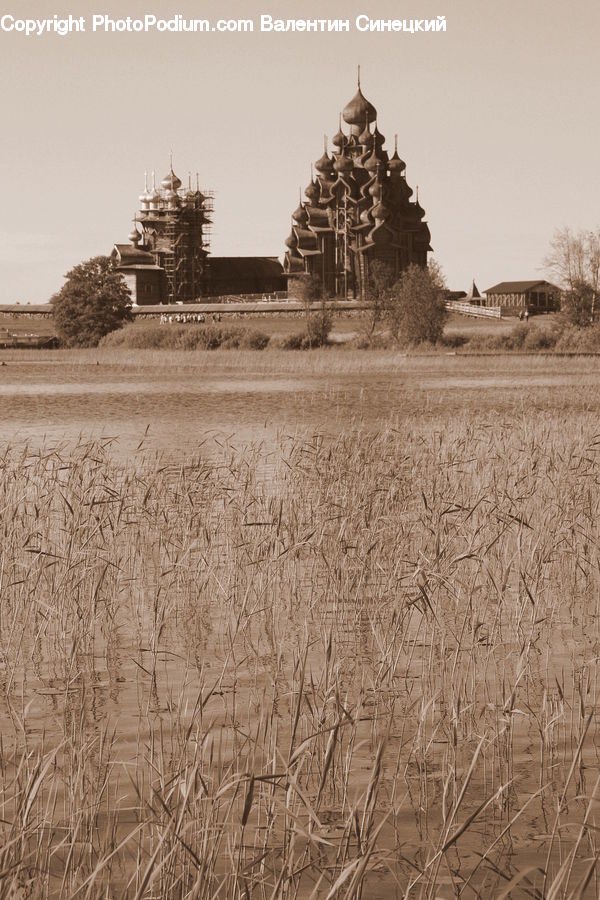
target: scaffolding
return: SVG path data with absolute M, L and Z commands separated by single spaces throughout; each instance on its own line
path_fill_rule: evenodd
M 146 190 L 141 199 L 142 207 L 138 221 L 142 227 L 143 246 L 153 254 L 157 265 L 164 269 L 165 276 L 166 300 L 172 303 L 192 302 L 205 293 L 207 281 L 206 269 L 212 234 L 212 216 L 214 205 L 214 192 L 209 190 L 191 190 L 191 182 L 187 192 L 180 188 L 181 183 L 172 172 L 172 182 L 170 188 Z

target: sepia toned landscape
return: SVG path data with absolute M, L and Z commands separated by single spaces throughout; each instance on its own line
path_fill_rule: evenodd
M 0 900 L 599 900 L 600 891 L 600 238 L 596 126 L 599 4 L 583 0 L 572 9 L 553 0 L 403 4 L 391 0 L 265 5 L 239 0 L 220 5 L 164 0 L 159 10 L 105 0 L 101 8 L 36 1 L 1 11 L 3 220 L 0 247 Z
M 307 898 L 593 897 L 597 895 L 599 564 L 598 359 L 594 358 L 420 356 L 364 351 L 158 353 L 100 350 L 4 353 L 0 376 L 3 419 L 0 655 L 2 884 L 4 897 Z

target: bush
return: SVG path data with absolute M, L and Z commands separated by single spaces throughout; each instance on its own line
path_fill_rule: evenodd
M 389 332 L 376 332 L 370 336 L 368 333 L 359 334 L 350 341 L 346 342 L 344 345 L 347 349 L 364 350 L 383 350 L 398 349 L 397 345 L 397 341 L 393 339 Z
M 385 318 L 392 334 L 402 345 L 411 345 L 425 343 L 436 344 L 442 337 L 447 315 L 444 298 L 444 283 L 439 266 L 432 260 L 427 267 L 411 264 L 402 273 L 401 277 L 390 290 Z
M 505 345 L 506 349 L 514 351 L 522 350 L 523 348 L 529 333 L 529 325 L 524 323 L 520 323 L 513 328 L 509 335 L 504 336 Z
M 565 320 L 569 325 L 576 326 L 580 328 L 592 327 L 592 311 L 594 306 L 595 292 L 591 285 L 583 281 L 576 281 L 569 290 L 565 291 L 562 297 L 561 304 L 561 313 Z
M 555 346 L 560 337 L 561 329 L 554 327 L 550 328 L 542 327 L 529 328 L 523 344 L 523 349 L 527 351 L 545 351 L 554 349 Z
M 559 349 L 559 345 L 563 340 L 563 349 L 568 349 L 564 343 L 566 333 L 572 331 L 580 331 L 576 329 L 565 328 L 564 323 L 554 322 L 550 324 L 542 324 L 536 325 L 521 323 L 516 324 L 508 334 L 490 335 L 482 335 L 474 334 L 456 346 L 464 345 L 467 351 L 510 352 L 546 352 Z M 460 334 L 460 339 L 466 336 Z
M 469 336 L 463 333 L 456 333 L 448 335 L 442 335 L 440 342 L 443 346 L 453 349 L 463 347 L 464 345 L 469 343 Z
M 282 349 L 289 350 L 298 350 L 307 349 L 308 346 L 305 333 L 300 332 L 285 336 L 282 337 L 280 345 Z
M 241 336 L 239 346 L 240 349 L 256 350 L 264 350 L 270 342 L 270 336 L 262 332 L 252 329 L 246 329 L 243 335 Z
M 120 347 L 131 349 L 205 350 L 224 349 L 241 349 L 262 350 L 269 344 L 269 336 L 257 330 L 237 326 L 206 324 L 144 324 L 134 323 L 116 332 L 107 335 L 101 342 L 102 347 Z
M 271 337 L 270 346 L 274 348 L 288 350 L 307 350 L 325 346 L 329 343 L 328 339 L 332 324 L 332 317 L 329 311 L 323 310 L 318 313 L 309 315 L 304 330 L 285 335 L 275 335 Z
M 332 315 L 324 306 L 320 312 L 311 314 L 308 319 L 306 326 L 305 336 L 309 347 L 321 347 L 328 344 L 329 335 L 332 327 Z
M 563 330 L 556 344 L 556 351 L 591 353 L 600 352 L 600 325 L 595 325 L 581 328 L 575 327 L 568 327 Z

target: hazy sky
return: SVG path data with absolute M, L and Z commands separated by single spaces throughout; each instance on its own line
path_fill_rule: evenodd
M 335 134 L 339 112 L 355 91 L 357 62 L 361 64 L 362 90 L 379 111 L 378 124 L 391 150 L 396 131 L 410 186 L 419 185 L 420 201 L 427 214 L 435 254 L 452 289 L 467 289 L 473 276 L 482 290 L 503 279 L 542 277 L 542 261 L 555 226 L 590 228 L 600 224 L 599 152 L 600 66 L 597 45 L 600 32 L 600 3 L 582 0 L 572 6 L 552 0 L 432 0 L 320 2 L 225 0 L 217 6 L 186 0 L 77 3 L 8 1 L 3 12 L 22 19 L 71 14 L 88 18 L 88 33 L 32 37 L 0 32 L 1 169 L 3 176 L 0 258 L 0 302 L 43 302 L 60 287 L 64 273 L 82 259 L 111 250 L 113 243 L 126 241 L 146 168 L 164 176 L 173 146 L 175 172 L 186 182 L 188 170 L 199 171 L 201 185 L 216 191 L 212 251 L 217 255 L 282 255 L 299 187 L 308 184 L 311 163 L 322 154 L 323 133 Z M 374 18 L 418 19 L 446 15 L 447 33 L 284 33 L 259 33 L 260 14 L 281 17 L 355 18 L 362 12 Z M 123 17 L 153 13 L 166 19 L 178 13 L 194 18 L 254 18 L 253 34 L 91 34 L 92 13 Z

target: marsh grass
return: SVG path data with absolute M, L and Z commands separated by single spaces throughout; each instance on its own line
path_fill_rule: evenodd
M 3 897 L 158 898 L 405 898 L 494 897 L 573 898 L 598 895 L 598 725 L 600 438 L 581 415 L 535 413 L 487 426 L 460 421 L 440 429 L 346 430 L 338 436 L 281 434 L 277 447 L 223 445 L 218 455 L 179 462 L 142 453 L 124 462 L 108 441 L 41 448 L 7 448 L 1 464 L 2 556 L 0 567 L 0 706 L 3 721 L 0 751 L 0 892 Z
M 251 350 L 221 350 L 217 353 L 204 350 L 128 350 L 105 347 L 93 349 L 41 351 L 6 350 L 2 352 L 3 376 L 11 377 L 11 363 L 27 363 L 34 373 L 36 365 L 52 365 L 62 370 L 70 368 L 76 373 L 82 366 L 98 366 L 116 372 L 148 371 L 155 372 L 200 371 L 214 373 L 292 374 L 297 375 L 394 374 L 406 371 L 416 373 L 434 368 L 437 374 L 456 373 L 457 367 L 469 373 L 479 366 L 484 372 L 505 374 L 517 366 L 508 354 L 491 354 L 480 363 L 476 361 L 482 357 L 457 357 L 454 352 L 444 353 L 438 349 L 435 353 L 412 354 L 399 350 L 354 350 L 334 347 L 305 351 L 301 354 L 275 349 L 261 354 Z M 575 372 L 594 374 L 600 370 L 600 358 L 554 358 L 540 354 L 519 358 L 518 371 L 524 373 L 535 373 L 543 370 L 567 374 Z

